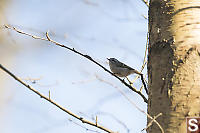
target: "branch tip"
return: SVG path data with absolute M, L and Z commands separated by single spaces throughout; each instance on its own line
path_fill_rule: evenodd
M 49 92 L 49 100 L 51 100 L 50 95 L 50 89 Z
M 46 38 L 49 40 L 47 41 L 51 41 L 51 40 L 48 34 L 48 30 L 46 33 Z
M 98 119 L 96 115 L 96 127 L 98 123 L 97 124 L 97 119 Z

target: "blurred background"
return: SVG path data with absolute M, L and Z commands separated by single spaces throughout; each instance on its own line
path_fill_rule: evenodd
M 148 8 L 141 0 L 60 0 L 0 0 L 0 63 L 47 97 L 50 90 L 51 94 L 51 99 L 54 100 L 62 106 L 76 114 L 91 121 L 97 116 L 99 123 L 107 128 L 120 133 L 137 133 L 146 127 L 146 116 L 132 105 L 119 91 L 120 90 L 128 97 L 139 107 L 146 112 L 146 108 L 147 104 L 143 102 L 143 99 L 123 85 L 116 79 L 96 65 L 76 54 L 72 52 L 56 46 L 44 41 L 34 39 L 7 29 L 3 28 L 3 24 L 8 24 L 24 31 L 38 36 L 45 37 L 45 32 L 49 30 L 49 36 L 53 39 L 67 46 L 72 47 L 81 52 L 89 55 L 108 69 L 108 63 L 106 58 L 114 57 L 134 68 L 140 70 L 142 65 L 145 52 L 146 38 L 148 22 L 143 16 L 147 16 Z M 61 132 L 74 133 L 85 133 L 98 132 L 103 133 L 104 131 L 98 129 L 84 124 L 65 113 L 41 98 L 20 84 L 0 69 L 0 133 L 57 133 Z M 133 85 L 139 89 L 142 85 L 139 78 Z M 135 75 L 131 75 L 129 79 L 134 79 Z M 146 66 L 143 72 L 146 75 Z

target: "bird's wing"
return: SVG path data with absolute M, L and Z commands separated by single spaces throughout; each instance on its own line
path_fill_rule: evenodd
M 131 70 L 135 70 L 134 69 L 123 63 L 119 61 L 119 64 L 116 63 L 117 67 L 127 68 Z
M 118 66 L 116 67 L 128 68 L 129 70 L 133 70 L 133 72 L 139 74 L 139 75 L 143 74 L 138 71 L 134 69 L 123 63 L 119 61 L 119 64 L 115 64 Z

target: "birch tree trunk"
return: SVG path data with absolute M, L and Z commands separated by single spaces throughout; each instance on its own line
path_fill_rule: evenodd
M 148 65 L 149 95 L 148 112 L 151 116 L 155 116 L 160 113 L 164 114 L 157 119 L 163 128 L 166 133 L 186 133 L 186 117 L 198 117 L 200 114 L 200 44 L 200 0 L 150 0 L 149 17 L 149 48 Z M 155 123 L 148 129 L 148 133 L 158 133 L 161 131 Z

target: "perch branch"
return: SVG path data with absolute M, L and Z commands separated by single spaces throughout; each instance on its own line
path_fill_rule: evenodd
M 9 25 L 5 25 L 4 24 L 5 28 L 13 30 L 17 32 L 18 33 L 26 35 L 32 37 L 32 38 L 46 41 L 50 42 L 56 45 L 69 50 L 89 60 L 100 67 L 107 72 L 116 78 L 120 81 L 127 87 L 139 95 L 143 98 L 144 102 L 148 103 L 148 101 L 146 97 L 139 91 L 134 89 L 133 87 L 117 76 L 110 71 L 102 65 L 96 61 L 90 56 L 86 54 L 84 54 L 78 51 L 73 48 L 71 48 L 55 41 L 50 38 L 48 34 L 48 32 L 46 32 L 46 38 L 39 37 L 28 33 L 22 31 L 14 27 L 8 26 Z

